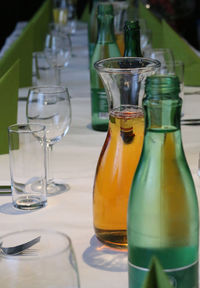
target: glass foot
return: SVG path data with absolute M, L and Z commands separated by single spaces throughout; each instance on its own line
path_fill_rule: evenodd
M 56 195 L 67 191 L 71 188 L 70 187 L 68 184 L 64 183 L 60 183 L 54 180 L 50 180 L 52 181 L 48 181 L 47 186 L 47 195 L 50 196 Z

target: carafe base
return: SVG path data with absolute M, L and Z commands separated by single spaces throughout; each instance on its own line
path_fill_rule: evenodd
M 127 250 L 127 231 L 125 230 L 111 230 L 99 229 L 95 227 L 95 233 L 98 240 L 105 244 L 105 245 L 110 247 L 119 249 L 123 249 Z

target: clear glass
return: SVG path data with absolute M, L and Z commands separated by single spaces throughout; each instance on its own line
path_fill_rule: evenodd
M 198 247 L 199 227 L 198 202 L 194 184 L 184 153 L 181 136 L 180 123 L 181 106 L 182 100 L 178 97 L 179 89 L 173 87 L 174 83 L 170 81 L 170 76 L 153 76 L 156 80 L 146 93 L 143 103 L 145 111 L 145 132 L 143 148 L 140 160 L 136 170 L 131 189 L 128 207 L 128 244 L 129 266 L 129 283 L 130 287 L 143 287 L 143 283 L 151 260 L 153 256 L 158 258 L 163 268 L 169 276 L 173 284 L 176 283 L 176 287 L 198 287 Z
M 54 179 L 52 169 L 54 164 L 51 161 L 53 149 L 53 145 L 62 139 L 67 133 L 69 129 L 71 122 L 71 108 L 70 97 L 68 91 L 68 89 L 60 86 L 45 86 L 41 87 L 33 87 L 29 89 L 27 102 L 26 109 L 26 114 L 28 123 L 38 123 L 42 124 L 46 126 L 46 135 L 48 156 L 47 183 L 47 191 L 49 195 L 62 191 L 70 187 L 66 184 L 60 184 Z
M 0 241 L 4 247 L 10 247 L 21 244 L 40 236 L 40 241 L 32 247 L 17 255 L 11 256 L 0 253 L 0 262 L 1 284 L 3 288 L 22 287 L 26 287 L 33 288 L 38 287 L 47 288 L 51 287 L 62 288 L 80 288 L 78 268 L 71 240 L 66 234 L 57 231 L 38 229 L 33 229 L 31 230 L 17 231 L 0 237 Z
M 36 51 L 38 52 L 33 52 L 32 65 L 32 85 L 35 86 L 47 85 L 51 84 L 56 85 L 55 72 L 48 62 L 46 57 L 43 51 Z
M 71 59 L 72 49 L 71 40 L 69 35 L 62 32 L 59 28 L 60 27 L 55 25 L 51 23 L 50 24 L 50 28 L 48 34 L 46 35 L 44 53 L 50 66 L 55 69 L 55 72 L 56 84 L 59 85 L 61 84 L 61 70 L 69 65 L 70 57 Z
M 114 29 L 116 40 L 116 42 L 119 48 L 121 56 L 123 56 L 124 52 L 124 27 L 125 21 L 126 21 L 128 16 L 127 15 L 128 4 L 127 1 L 113 1 L 112 3 L 114 10 Z
M 149 58 L 156 59 L 161 63 L 161 65 L 158 71 L 162 74 L 164 74 L 166 71 L 167 70 L 166 65 L 167 61 L 169 64 L 169 62 L 174 63 L 174 56 L 172 50 L 167 48 L 147 48 L 143 50 L 144 56 Z
M 68 11 L 67 4 L 66 0 L 53 0 L 53 19 L 54 23 L 59 25 L 62 26 L 66 25 L 68 20 Z
M 105 87 L 109 101 L 109 126 L 107 135 L 103 146 L 100 155 L 97 165 L 93 193 L 93 219 L 95 232 L 98 239 L 107 245 L 118 248 L 127 248 L 127 243 L 126 230 L 127 226 L 126 221 L 129 191 L 136 167 L 138 163 L 143 143 L 144 125 L 144 121 L 142 109 L 134 105 L 134 94 L 139 93 L 136 87 L 140 87 L 139 83 L 148 75 L 154 73 L 156 68 L 159 67 L 159 62 L 150 59 L 127 57 L 120 57 L 101 60 L 95 63 L 95 67 L 99 74 Z
M 43 207 L 47 204 L 46 189 L 46 135 L 45 126 L 37 124 L 15 124 L 8 127 L 9 151 L 10 172 L 11 178 L 11 182 L 12 198 L 14 207 L 21 209 L 28 210 L 32 210 L 37 209 Z M 34 158 L 32 157 L 34 154 Z

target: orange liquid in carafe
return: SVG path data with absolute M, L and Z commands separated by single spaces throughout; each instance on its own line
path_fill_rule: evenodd
M 134 112 L 124 111 L 122 112 L 111 112 L 110 116 L 108 133 L 98 161 L 94 185 L 93 203 L 94 225 L 97 238 L 102 242 L 110 246 L 122 248 L 127 246 L 127 238 L 126 234 L 127 224 L 127 213 L 129 193 L 132 181 L 140 156 L 143 144 L 144 130 L 144 118 L 142 112 Z

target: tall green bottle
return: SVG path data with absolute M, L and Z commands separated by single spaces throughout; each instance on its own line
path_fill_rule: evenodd
M 179 89 L 179 85 L 178 78 L 174 76 L 152 76 L 147 78 L 145 87 L 146 96 L 143 100 L 143 105 L 145 112 L 145 132 L 143 148 L 140 160 L 135 175 L 130 193 L 128 208 L 128 248 L 129 270 L 129 288 L 141 288 L 149 266 L 152 256 L 156 256 L 169 277 L 172 287 L 179 288 L 198 288 L 198 253 L 199 217 L 197 197 L 192 177 L 184 154 L 181 137 L 180 120 L 182 100 L 178 97 Z
M 88 43 L 89 59 L 89 63 L 90 63 L 94 50 L 97 40 L 97 7 L 99 0 L 93 0 L 92 5 L 92 7 L 88 24 Z
M 124 47 L 125 45 L 124 53 L 124 57 L 142 57 L 142 54 L 140 46 L 140 28 L 138 20 L 129 20 L 131 21 L 126 21 L 124 27 Z M 129 90 L 128 92 L 127 90 L 127 97 L 124 97 L 124 99 L 129 99 L 129 103 L 133 105 L 138 105 L 139 101 L 140 84 L 141 84 L 139 80 L 138 81 L 139 76 L 140 75 L 136 74 L 132 76 L 132 85 L 131 90 L 132 88 L 131 94 Z M 123 94 L 125 94 L 126 93 L 124 90 Z
M 98 4 L 98 36 L 97 41 L 91 61 L 90 66 L 90 72 L 91 92 L 92 126 L 93 129 L 103 131 L 107 131 L 108 125 L 108 105 L 106 93 L 101 80 L 96 71 L 94 67 L 94 63 L 99 60 L 112 57 L 120 57 L 120 52 L 115 40 L 114 30 L 113 15 L 113 8 L 112 4 L 104 3 Z
M 141 51 L 140 44 L 140 28 L 138 20 L 129 20 L 131 21 L 126 21 L 124 27 L 124 41 L 125 45 L 124 56 L 127 57 L 141 57 L 143 56 Z

